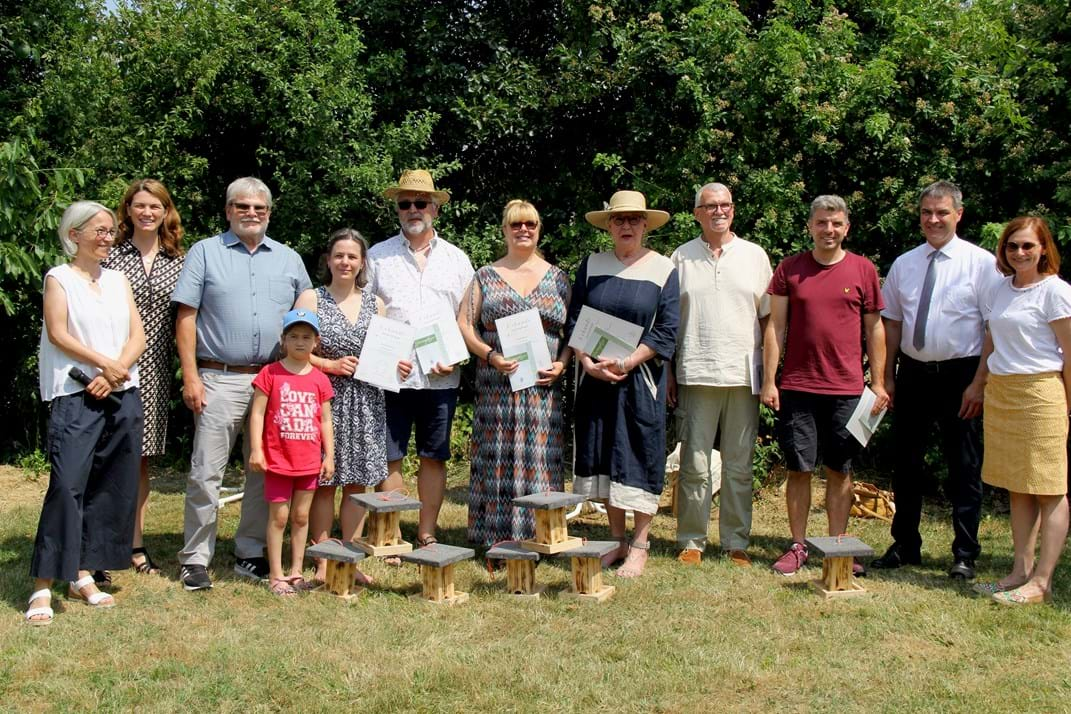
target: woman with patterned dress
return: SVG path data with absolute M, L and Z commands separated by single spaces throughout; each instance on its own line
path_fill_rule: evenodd
M 171 297 L 184 263 L 181 241 L 184 233 L 179 215 L 168 191 L 162 183 L 153 179 L 142 179 L 129 185 L 118 208 L 119 231 L 114 248 L 101 266 L 122 272 L 132 286 L 135 302 L 145 330 L 147 348 L 139 360 L 140 388 L 144 411 L 144 431 L 137 506 L 133 540 L 132 565 L 137 573 L 157 574 L 161 571 L 152 560 L 143 544 L 144 519 L 149 495 L 148 457 L 164 454 L 174 358 L 174 313 Z M 100 583 L 109 584 L 106 573 L 94 573 Z
M 366 269 L 367 242 L 355 229 L 343 228 L 330 235 L 325 256 L 324 286 L 301 293 L 294 307 L 315 311 L 319 317 L 321 345 L 312 363 L 328 375 L 335 393 L 332 403 L 335 443 L 335 473 L 330 481 L 321 482 L 315 494 L 310 517 L 310 537 L 315 543 L 329 538 L 332 529 L 336 488 L 342 486 L 343 494 L 339 517 L 342 540 L 349 543 L 360 532 L 365 513 L 348 497 L 373 485 L 378 491 L 403 488 L 400 477 L 395 484 L 388 477 L 386 450 L 386 420 L 383 390 L 353 378 L 372 315 L 384 313 L 384 303 L 368 289 Z M 326 560 L 318 560 L 316 579 L 323 582 L 326 575 Z M 357 582 L 362 585 L 370 584 L 372 579 L 358 571 Z M 410 364 L 399 364 L 399 373 L 407 372 Z
M 679 315 L 679 282 L 672 261 L 644 246 L 644 234 L 665 224 L 670 217 L 666 212 L 647 209 L 643 193 L 621 190 L 611 197 L 608 210 L 587 212 L 586 221 L 611 233 L 614 245 L 611 251 L 590 254 L 581 264 L 574 283 L 566 334 L 571 335 L 584 305 L 644 328 L 638 346 L 623 359 L 596 358 L 577 350 L 577 360 L 583 372 L 579 375 L 575 403 L 575 457 L 573 491 L 606 502 L 611 535 L 620 542 L 619 548 L 603 557 L 604 566 L 625 559 L 616 575 L 635 578 L 643 573 L 649 550 L 648 532 L 664 485 L 667 370 L 675 350 Z M 628 509 L 634 510 L 635 528 L 631 544 L 625 537 L 625 514 Z
M 569 284 L 565 273 L 542 258 L 537 249 L 541 225 L 539 215 L 533 204 L 513 199 L 504 208 L 502 226 L 508 255 L 477 271 L 463 301 L 458 322 L 470 352 L 479 357 L 473 425 L 468 527 L 468 541 L 487 546 L 505 540 L 527 540 L 534 535 L 533 511 L 512 506 L 512 499 L 546 490 L 563 490 L 562 423 L 562 393 L 558 381 L 572 353 L 561 338 L 569 301 Z M 513 392 L 509 375 L 518 369 L 518 363 L 503 356 L 495 320 L 532 309 L 538 309 L 553 363 L 549 369 L 540 371 L 535 386 Z

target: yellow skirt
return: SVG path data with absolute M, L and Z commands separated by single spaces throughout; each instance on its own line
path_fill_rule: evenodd
M 1067 456 L 1068 410 L 1063 382 L 1059 372 L 1029 375 L 990 375 L 984 393 L 984 455 L 982 478 L 985 483 L 1019 493 L 1039 495 L 1061 495 L 1067 492 Z

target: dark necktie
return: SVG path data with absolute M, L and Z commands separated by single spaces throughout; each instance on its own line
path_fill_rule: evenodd
M 920 352 L 925 346 L 925 335 L 935 281 L 935 268 L 936 258 L 939 252 L 935 250 L 929 256 L 929 263 L 925 274 L 913 335 L 913 347 Z

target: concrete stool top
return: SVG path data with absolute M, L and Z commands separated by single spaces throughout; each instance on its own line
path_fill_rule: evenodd
M 579 547 L 559 552 L 555 554 L 559 557 L 600 558 L 604 555 L 620 547 L 620 541 L 588 541 Z
M 400 559 L 407 562 L 436 567 L 443 567 L 460 561 L 474 558 L 475 553 L 474 549 L 436 543 L 431 545 L 416 549 L 410 552 L 399 554 Z
M 512 502 L 517 506 L 543 510 L 549 510 L 569 507 L 588 500 L 586 496 L 571 493 L 559 492 L 546 492 L 515 498 Z
M 420 501 L 395 492 L 375 492 L 373 493 L 365 493 L 353 494 L 349 497 L 359 505 L 371 511 L 382 512 L 389 512 L 411 510 L 416 510 L 420 508 Z
M 486 552 L 486 558 L 494 560 L 524 560 L 539 561 L 539 556 L 538 552 L 527 550 L 518 543 L 514 542 L 507 542 L 493 547 Z
M 859 539 L 851 536 L 827 536 L 827 537 L 806 538 L 806 545 L 824 557 L 868 557 L 874 555 L 874 550 Z
M 343 543 L 333 540 L 327 540 L 306 549 L 306 556 L 314 558 L 323 558 L 336 561 L 351 563 L 359 562 L 366 557 L 366 553 L 351 543 Z

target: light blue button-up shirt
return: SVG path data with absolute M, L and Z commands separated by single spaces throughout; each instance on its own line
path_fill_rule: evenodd
M 171 300 L 197 309 L 196 330 L 197 338 L 196 357 L 232 365 L 259 365 L 275 360 L 282 328 L 282 317 L 291 308 L 302 290 L 311 288 L 311 282 L 300 256 L 292 249 L 265 236 L 252 254 L 232 231 L 198 241 L 190 250 Z

